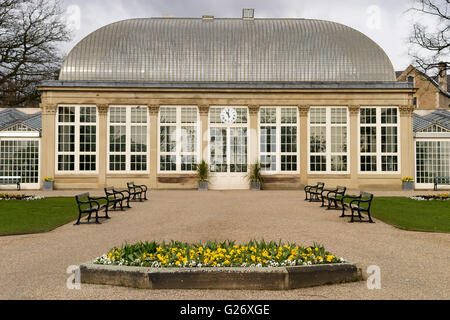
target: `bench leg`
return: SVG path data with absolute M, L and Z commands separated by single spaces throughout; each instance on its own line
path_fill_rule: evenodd
M 76 223 L 73 225 L 79 225 L 80 223 L 81 216 L 81 212 L 80 211 L 78 219 Z

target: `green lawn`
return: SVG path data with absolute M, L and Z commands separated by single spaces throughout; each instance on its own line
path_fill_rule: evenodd
M 78 218 L 78 209 L 74 197 L 54 197 L 40 200 L 28 201 L 18 200 L 0 201 L 0 235 L 6 235 L 32 233 L 45 232 L 75 220 Z
M 410 230 L 444 232 L 450 232 L 450 201 L 442 201 L 438 200 L 430 201 L 420 201 L 402 197 L 375 197 L 373 201 L 371 215 L 385 222 L 400 228 Z

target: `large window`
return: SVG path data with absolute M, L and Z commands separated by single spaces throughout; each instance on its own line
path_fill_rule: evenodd
M 260 148 L 259 147 L 261 167 L 262 171 L 267 173 L 286 172 L 294 172 L 298 171 L 298 124 L 297 107 L 261 107 L 259 112 Z
M 396 172 L 399 170 L 398 139 L 398 109 L 395 107 L 361 107 L 360 110 L 360 172 Z
M 109 137 L 108 160 L 109 172 L 148 172 L 148 161 L 148 109 L 144 106 L 109 106 L 109 113 L 108 123 Z
M 450 141 L 441 141 L 437 140 L 423 141 L 416 141 L 416 184 L 429 184 L 430 188 L 434 182 L 434 178 L 442 176 L 446 177 L 450 176 Z
M 346 107 L 311 107 L 309 114 L 309 171 L 316 173 L 348 173 L 348 112 Z
M 97 108 L 94 106 L 59 106 L 57 114 L 57 172 L 93 172 L 97 171 Z
M 25 139 L 10 139 L 6 140 L 0 140 L 0 176 L 21 176 L 23 184 L 39 184 L 39 140 Z
M 196 170 L 196 165 L 199 158 L 199 144 L 198 127 L 199 123 L 198 114 L 198 110 L 196 106 L 160 106 L 159 117 L 159 130 L 160 134 L 159 145 L 159 171 L 164 172 L 192 172 Z

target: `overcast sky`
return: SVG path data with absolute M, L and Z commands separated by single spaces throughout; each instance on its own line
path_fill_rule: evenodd
M 103 26 L 116 21 L 132 18 L 170 16 L 179 17 L 200 17 L 205 14 L 210 14 L 216 17 L 241 17 L 242 8 L 255 8 L 255 18 L 265 18 L 269 17 L 280 18 L 311 18 L 335 21 L 346 25 L 358 30 L 368 36 L 382 47 L 390 58 L 396 70 L 403 70 L 410 64 L 411 59 L 408 55 L 407 39 L 411 28 L 412 15 L 404 12 L 411 7 L 411 0 L 62 0 L 67 13 L 68 20 L 74 31 L 74 40 L 63 47 L 64 52 L 68 53 L 76 43 L 90 33 Z

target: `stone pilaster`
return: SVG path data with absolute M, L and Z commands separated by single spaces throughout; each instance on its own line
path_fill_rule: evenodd
M 349 157 L 347 160 L 349 167 L 351 183 L 350 188 L 358 188 L 359 154 L 359 147 L 358 140 L 359 132 L 358 132 L 360 105 L 348 105 L 349 116 L 350 122 L 348 127 L 350 131 L 346 133 L 350 138 L 350 142 L 348 147 Z
M 198 162 L 201 162 L 201 160 L 206 160 L 204 161 L 209 162 L 208 149 L 208 123 L 209 105 L 198 105 L 198 107 L 200 118 L 200 128 L 199 130 L 201 134 L 201 145 L 202 151 L 201 153 L 202 159 L 198 159 Z
M 158 159 L 158 144 L 159 136 L 158 127 L 159 105 L 149 105 L 148 107 L 150 122 L 150 149 L 149 147 L 150 153 L 149 155 L 150 159 L 150 184 L 151 188 L 157 188 L 157 181 Z
M 249 159 L 250 164 L 256 163 L 259 159 L 258 126 L 258 118 L 260 106 L 258 105 L 248 105 L 249 114 L 249 118 L 250 130 L 248 137 L 249 137 L 248 146 L 248 153 Z
M 415 176 L 414 149 L 413 126 L 413 119 L 414 109 L 415 109 L 413 105 L 401 105 L 398 107 L 400 115 L 399 129 L 398 137 L 400 145 L 400 150 L 399 150 L 401 159 L 400 159 L 399 163 L 401 163 L 401 176 L 403 177 L 408 176 L 413 177 Z
M 299 133 L 300 137 L 300 147 L 299 145 L 300 155 L 299 163 L 300 169 L 300 183 L 305 186 L 308 182 L 308 113 L 311 106 L 305 105 L 299 105 L 298 107 L 300 131 Z
M 41 159 L 40 157 L 41 177 L 42 179 L 46 177 L 55 178 L 55 155 L 56 153 L 55 136 L 57 133 L 56 126 L 56 122 L 57 104 L 52 104 L 43 102 L 40 106 L 42 110 L 42 135 L 43 139 L 41 139 Z
M 107 150 L 108 146 L 107 144 L 108 138 L 107 117 L 109 106 L 108 104 L 97 104 L 98 118 L 98 148 L 99 146 L 98 155 L 98 183 L 100 187 L 106 187 L 106 182 L 107 162 Z

